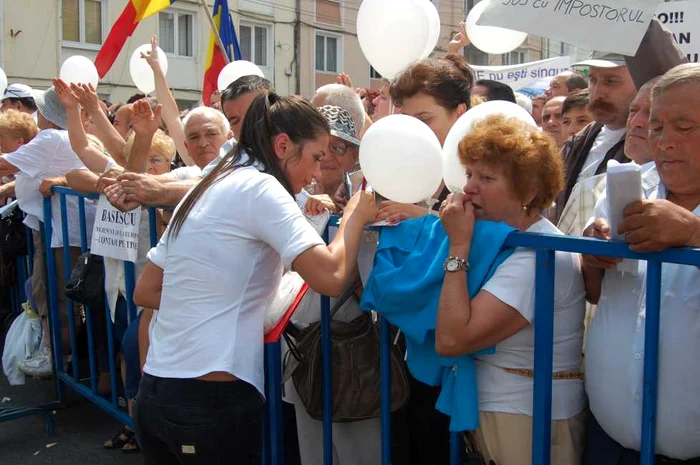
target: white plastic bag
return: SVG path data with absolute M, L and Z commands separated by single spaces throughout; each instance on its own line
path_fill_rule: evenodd
M 2 359 L 3 370 L 8 379 L 10 385 L 21 385 L 25 383 L 25 375 L 18 367 L 19 362 L 36 354 L 40 348 L 42 337 L 41 320 L 37 317 L 30 317 L 25 311 L 17 317 L 11 326 L 6 336 L 5 344 Z

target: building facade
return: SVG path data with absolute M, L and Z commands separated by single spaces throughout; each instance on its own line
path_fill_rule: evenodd
M 357 14 L 362 0 L 229 0 L 229 5 L 244 58 L 257 64 L 282 95 L 298 93 L 310 97 L 318 86 L 333 82 L 340 71 L 350 74 L 355 87 L 378 88 L 382 81 L 364 57 L 357 38 Z M 40 89 L 50 87 L 52 78 L 58 75 L 62 62 L 71 55 L 82 55 L 94 59 L 111 26 L 125 7 L 127 0 L 0 0 L 0 65 L 8 76 L 9 82 L 21 82 Z M 209 21 L 200 0 L 177 0 L 170 8 L 141 22 L 110 71 L 100 82 L 97 93 L 113 101 L 124 101 L 138 91 L 130 80 L 129 59 L 138 46 L 149 43 L 150 37 L 157 34 L 168 59 L 168 80 L 181 107 L 195 105 L 199 101 L 210 31 Z M 485 65 L 515 64 L 564 55 L 584 56 L 586 52 L 555 41 L 530 36 L 520 48 L 506 55 L 487 55 L 470 46 L 463 51 L 470 63 Z M 451 37 L 459 31 L 459 24 L 478 0 L 431 0 L 438 10 L 441 20 L 441 33 L 434 55 L 444 54 Z M 206 8 L 211 11 L 214 0 L 206 0 Z

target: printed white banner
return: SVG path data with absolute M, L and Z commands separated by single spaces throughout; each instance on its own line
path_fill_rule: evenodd
M 139 227 L 141 216 L 140 207 L 128 212 L 121 212 L 111 205 L 104 195 L 101 195 L 98 202 L 92 237 L 91 253 L 120 260 L 135 262 L 137 257 Z
M 548 38 L 567 42 L 574 45 L 604 52 L 611 52 L 634 56 L 658 5 L 660 0 L 507 0 L 491 0 L 476 24 L 487 26 L 497 26 L 529 33 Z
M 656 11 L 656 16 L 663 25 L 672 32 L 681 50 L 687 54 L 689 62 L 700 63 L 700 1 L 696 0 L 686 1 L 670 2 L 660 4 Z
M 572 63 L 572 57 L 557 57 L 543 60 L 515 65 L 501 66 L 484 66 L 470 65 L 473 70 L 477 80 L 483 79 L 496 80 L 501 82 L 507 84 L 515 90 L 527 87 L 540 80 L 549 80 L 561 72 L 569 70 Z

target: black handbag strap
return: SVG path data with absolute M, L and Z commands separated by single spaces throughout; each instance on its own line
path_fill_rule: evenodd
M 283 332 L 283 336 L 289 348 L 289 353 L 300 362 L 303 356 L 292 338 L 297 339 L 301 332 L 299 328 L 290 321 L 287 327 Z M 356 296 L 355 293 L 362 283 L 360 279 L 357 279 L 339 296 L 335 304 L 329 312 L 331 321 L 340 309 L 351 297 Z

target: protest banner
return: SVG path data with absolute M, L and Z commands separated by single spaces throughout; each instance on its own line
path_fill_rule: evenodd
M 128 212 L 121 212 L 111 205 L 104 195 L 101 195 L 98 202 L 93 230 L 91 246 L 91 253 L 120 260 L 135 262 L 137 257 L 139 228 L 141 216 L 140 207 Z
M 496 80 L 508 85 L 515 90 L 528 87 L 536 82 L 545 79 L 548 85 L 550 79 L 560 73 L 569 70 L 572 63 L 572 57 L 557 57 L 548 59 L 515 65 L 499 66 L 486 66 L 470 65 L 474 73 L 477 80 L 483 79 Z
M 697 63 L 700 62 L 700 20 L 700 1 L 693 0 L 691 1 L 683 1 L 663 3 L 659 5 L 656 11 L 656 16 L 659 20 L 673 35 L 681 50 L 687 55 L 689 62 Z
M 617 53 L 634 56 L 658 5 L 660 0 L 605 0 L 604 2 L 583 0 L 491 0 L 477 23 L 484 26 L 496 26 L 534 34 L 539 36 L 562 41 L 578 46 L 600 51 Z

